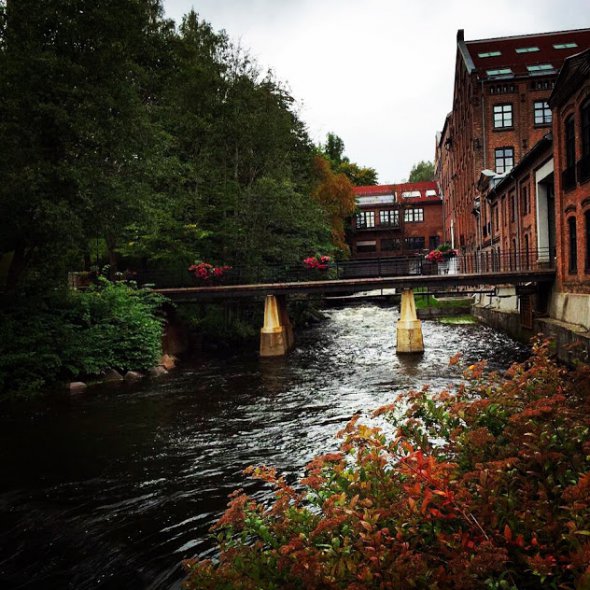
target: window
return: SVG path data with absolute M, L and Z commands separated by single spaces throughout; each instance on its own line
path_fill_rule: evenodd
M 510 218 L 511 222 L 515 222 L 516 218 L 516 197 L 513 193 L 510 198 Z
M 517 54 L 530 53 L 537 52 L 539 51 L 539 47 L 535 46 L 530 46 L 532 47 L 526 47 L 516 48 L 515 50 Z
M 534 124 L 537 125 L 550 124 L 552 121 L 552 113 L 547 101 L 534 101 Z
M 573 42 L 567 42 L 565 43 L 552 44 L 555 49 L 562 49 L 575 48 L 578 46 L 577 43 Z
M 381 251 L 387 252 L 392 251 L 397 251 L 401 249 L 401 240 L 397 238 L 391 239 L 381 239 Z
M 581 125 L 582 147 L 582 156 L 590 156 L 590 99 L 588 99 L 581 107 L 580 111 Z
M 430 197 L 434 196 L 434 197 L 438 196 L 437 193 L 437 191 L 433 189 L 428 189 L 427 191 L 426 189 L 425 195 L 426 197 Z
M 578 177 L 580 182 L 586 182 L 590 177 L 590 99 L 581 105 L 580 113 L 581 125 L 582 155 L 578 165 Z
M 404 211 L 404 222 L 409 223 L 424 222 L 424 208 L 411 208 Z
M 415 191 L 410 191 L 402 192 L 402 195 L 400 195 L 404 198 L 412 198 L 421 197 L 421 192 L 417 190 L 413 190 Z
M 565 134 L 564 139 L 565 163 L 565 168 L 562 172 L 562 185 L 564 190 L 570 190 L 576 186 L 576 179 L 575 160 L 576 156 L 575 151 L 575 127 L 574 116 L 571 115 L 565 120 L 564 127 Z
M 513 168 L 514 164 L 514 149 L 511 147 L 503 147 L 495 150 L 495 164 L 496 172 L 500 174 L 507 172 Z
M 369 252 L 376 252 L 376 241 L 360 241 L 356 243 L 356 250 L 358 253 Z
M 495 234 L 498 230 L 499 226 L 499 216 L 498 205 L 494 205 L 492 215 L 494 228 L 494 232 Z
M 406 237 L 405 240 L 405 245 L 407 249 L 424 249 L 425 245 L 425 237 Z
M 585 219 L 585 270 L 586 274 L 590 274 L 590 210 L 587 210 L 584 215 Z
M 429 249 L 432 250 L 436 249 L 440 244 L 440 237 L 438 236 L 430 236 L 429 239 Z
M 388 226 L 395 227 L 399 226 L 399 210 L 381 210 L 379 213 L 379 217 L 380 225 L 384 226 Z
M 521 212 L 522 216 L 526 215 L 530 213 L 530 203 L 528 189 L 526 185 L 521 188 Z
M 571 216 L 568 220 L 569 240 L 569 273 L 577 273 L 577 247 L 576 224 L 576 218 Z
M 512 74 L 512 70 L 509 68 L 501 68 L 499 69 L 494 69 L 488 70 L 486 71 L 487 75 L 492 77 L 504 75 L 508 75 Z
M 555 70 L 552 64 L 534 64 L 536 65 L 531 65 L 527 66 L 527 70 L 531 73 L 541 73 Z
M 496 57 L 501 55 L 501 51 L 490 51 L 488 52 L 484 52 L 478 53 L 478 57 L 483 58 Z
M 365 211 L 357 214 L 356 219 L 356 227 L 360 229 L 365 228 L 371 228 L 375 227 L 375 213 L 372 211 Z
M 494 128 L 511 128 L 513 125 L 513 104 L 500 104 L 498 105 L 494 105 L 493 109 L 494 123 Z

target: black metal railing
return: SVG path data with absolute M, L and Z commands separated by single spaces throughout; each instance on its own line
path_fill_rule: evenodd
M 324 280 L 335 280 L 423 275 L 443 275 L 485 273 L 499 273 L 519 271 L 531 271 L 554 268 L 554 253 L 546 250 L 523 250 L 500 253 L 491 250 L 457 254 L 456 256 L 445 258 L 439 263 L 428 261 L 424 254 L 405 256 L 372 258 L 332 262 L 327 269 L 307 269 L 303 264 L 293 265 L 268 265 L 252 267 L 234 267 L 226 271 L 223 276 L 204 280 L 197 278 L 185 268 L 137 271 L 132 278 L 140 285 L 149 285 L 158 288 L 167 288 L 275 283 L 293 283 Z

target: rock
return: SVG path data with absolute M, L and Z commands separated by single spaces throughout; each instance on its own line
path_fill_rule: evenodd
M 83 393 L 87 388 L 87 384 L 83 382 L 72 382 L 68 384 L 68 387 L 70 394 L 74 394 Z
M 176 358 L 175 357 L 168 354 L 163 354 L 160 360 L 160 361 L 159 365 L 162 366 L 168 371 L 174 368 L 176 363 Z
M 155 378 L 163 376 L 167 374 L 168 372 L 164 366 L 160 365 L 158 365 L 158 366 L 150 368 L 148 372 L 148 375 L 153 378 Z
M 141 380 L 144 376 L 143 374 L 137 371 L 127 371 L 124 378 L 125 381 L 136 381 Z
M 102 377 L 102 381 L 107 382 L 114 382 L 123 381 L 124 379 L 122 375 L 117 371 L 113 369 L 109 369 L 104 371 Z

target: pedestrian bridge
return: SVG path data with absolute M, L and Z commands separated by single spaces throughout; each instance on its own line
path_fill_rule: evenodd
M 323 271 L 310 272 L 298 267 L 266 267 L 258 269 L 234 269 L 222 278 L 221 284 L 200 283 L 187 273 L 181 274 L 175 287 L 173 277 L 164 275 L 156 276 L 143 275 L 140 282 L 145 284 L 151 277 L 153 289 L 176 302 L 200 302 L 265 297 L 264 325 L 261 330 L 261 356 L 277 356 L 286 354 L 294 344 L 293 331 L 287 314 L 286 297 L 295 294 L 339 295 L 382 289 L 395 289 L 402 294 L 401 318 L 398 324 L 398 352 L 422 352 L 423 348 L 420 324 L 416 317 L 413 290 L 418 288 L 428 291 L 459 291 L 464 287 L 488 289 L 492 286 L 507 285 L 516 287 L 516 294 L 530 293 L 555 280 L 554 260 L 545 252 L 523 252 L 511 252 L 501 255 L 489 252 L 457 256 L 440 264 L 430 264 L 422 257 L 403 257 L 338 263 Z

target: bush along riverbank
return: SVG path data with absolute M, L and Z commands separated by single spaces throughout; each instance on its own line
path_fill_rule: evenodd
M 159 363 L 162 356 L 162 329 L 164 320 L 159 311 L 164 299 L 155 293 L 123 283 L 113 283 L 101 278 L 98 284 L 84 291 L 53 291 L 46 295 L 5 298 L 0 313 L 0 398 L 32 395 L 45 388 L 51 388 L 62 382 L 81 379 L 100 380 L 110 372 L 142 371 L 150 369 Z
M 515 365 L 504 375 L 486 374 L 482 363 L 464 369 L 465 383 L 450 392 L 413 391 L 372 414 L 381 427 L 361 424 L 356 415 L 341 432 L 341 450 L 315 458 L 307 467 L 306 476 L 293 487 L 271 468 L 253 467 L 247 473 L 274 487 L 274 499 L 270 504 L 260 503 L 239 491 L 233 495 L 227 510 L 214 527 L 218 558 L 186 561 L 188 589 L 255 589 L 288 588 L 361 590 L 366 588 L 509 589 L 557 588 L 583 590 L 590 587 L 590 370 L 584 365 L 569 373 L 552 362 L 547 343 L 535 343 L 530 361 Z

